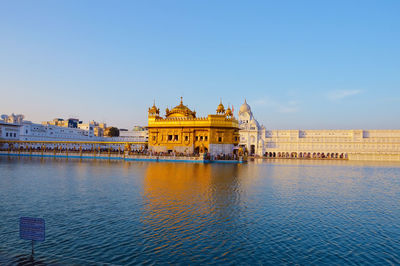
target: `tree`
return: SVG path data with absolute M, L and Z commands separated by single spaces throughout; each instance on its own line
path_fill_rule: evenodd
M 111 128 L 107 128 L 106 132 L 108 137 L 118 137 L 120 132 L 119 133 L 119 129 L 115 127 L 109 127 Z

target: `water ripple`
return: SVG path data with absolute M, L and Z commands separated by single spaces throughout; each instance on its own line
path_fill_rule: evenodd
M 368 264 L 377 265 L 400 265 L 400 167 L 391 165 L 365 165 L 346 162 L 308 162 L 304 164 L 282 162 L 239 165 L 163 163 L 121 163 L 101 161 L 14 159 L 0 158 L 0 192 L 2 199 L 0 206 L 0 249 L 0 265 L 28 265 L 32 263 L 30 256 L 30 242 L 18 239 L 18 217 L 23 216 L 43 217 L 46 221 L 46 242 L 36 244 L 35 265 L 75 265 L 98 264 L 102 265 L 215 264 L 235 265 L 240 264 L 286 264 L 313 265 L 318 264 L 353 265 Z

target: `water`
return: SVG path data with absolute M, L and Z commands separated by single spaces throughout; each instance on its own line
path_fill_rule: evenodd
M 250 162 L 244 165 L 136 162 L 81 161 L 77 160 L 13 158 L 0 157 L 0 264 L 30 264 L 30 242 L 18 239 L 18 219 L 22 216 L 43 217 L 46 222 L 46 242 L 36 243 L 34 262 L 39 265 L 54 264 L 90 265 L 97 264 L 114 264 L 118 265 L 141 264 L 297 264 L 351 265 L 368 264 L 374 265 L 400 264 L 400 165 L 325 161 L 321 162 L 300 161 Z

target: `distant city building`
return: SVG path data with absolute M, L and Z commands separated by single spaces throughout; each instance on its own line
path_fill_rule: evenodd
M 49 125 L 61 127 L 69 127 L 68 121 L 65 120 L 61 118 L 55 118 L 51 121 L 44 121 L 43 120 L 42 125 L 46 126 L 47 125 Z
M 83 123 L 78 119 L 74 118 L 70 118 L 66 120 L 65 120 L 61 118 L 56 118 L 51 121 L 46 121 L 42 122 L 42 125 L 46 126 L 50 126 L 50 125 L 54 126 L 70 128 L 77 128 L 82 129 L 88 131 L 88 136 L 91 137 L 95 136 L 98 137 L 103 137 L 104 131 L 106 127 L 106 123 L 100 123 L 93 121 L 92 121 L 88 123 Z
M 226 111 L 221 102 L 217 109 L 217 113 L 203 118 L 196 118 L 196 112 L 183 105 L 182 98 L 180 104 L 170 110 L 166 108 L 166 114 L 164 118 L 160 116 L 159 110 L 154 104 L 148 111 L 149 149 L 154 152 L 171 152 L 188 154 L 208 152 L 212 155 L 227 154 L 232 154 L 239 141 L 239 133 L 238 122 L 233 116 L 232 110 L 228 107 Z
M 82 122 L 75 118 L 70 118 L 66 120 L 65 120 L 61 118 L 56 118 L 51 121 L 46 121 L 42 122 L 42 125 L 52 125 L 62 127 L 74 128 L 78 128 L 78 124 Z
M 94 131 L 94 135 L 98 137 L 102 137 L 104 136 L 104 132 L 107 127 L 106 123 L 98 123 L 93 121 Z
M 94 122 L 90 122 L 88 123 L 80 123 L 78 124 L 78 128 L 84 130 L 88 132 L 89 137 L 93 137 L 95 136 L 94 134 L 94 130 L 95 126 Z
M 74 141 L 84 141 L 91 140 L 93 141 L 100 140 L 94 137 L 93 130 L 89 130 L 78 128 L 71 128 L 62 126 L 50 125 L 37 124 L 31 122 L 27 123 L 22 123 L 21 128 L 20 135 L 20 139 L 24 141 L 30 140 L 35 141 Z
M 260 125 L 254 117 L 250 107 L 246 101 L 239 109 L 240 145 L 246 148 L 251 155 L 265 156 L 271 158 L 339 158 L 355 160 L 377 160 L 400 161 L 400 130 L 270 130 Z
M 133 131 L 147 131 L 146 127 L 138 126 L 134 126 L 133 129 Z

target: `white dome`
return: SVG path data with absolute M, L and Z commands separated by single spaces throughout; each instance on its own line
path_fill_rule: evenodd
M 246 99 L 244 103 L 240 108 L 239 113 L 242 113 L 251 112 L 251 110 L 250 106 L 247 104 Z

